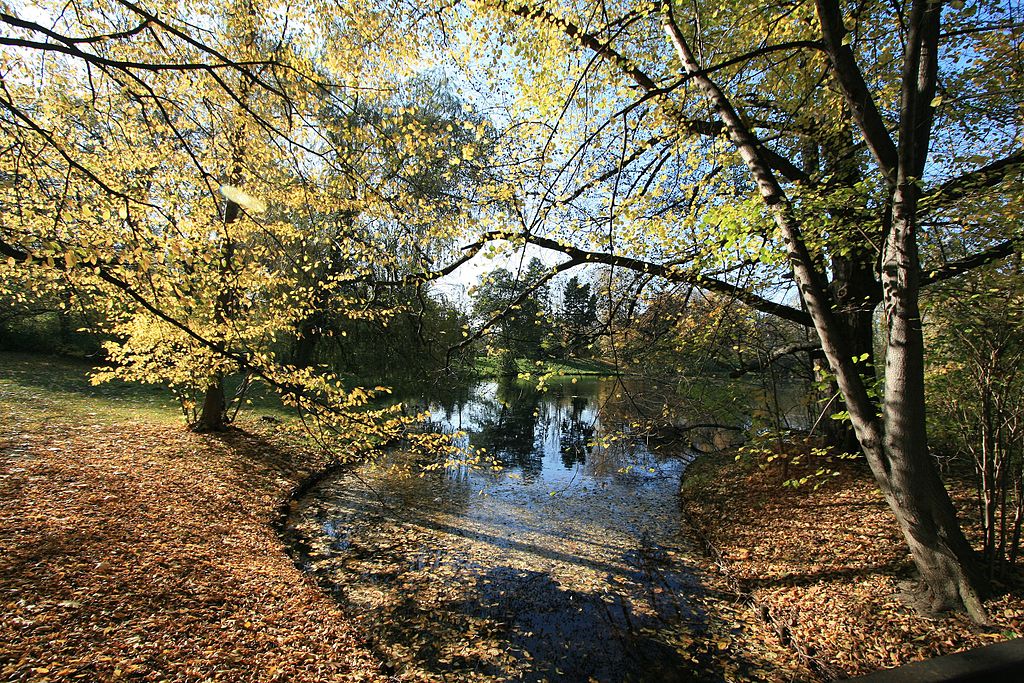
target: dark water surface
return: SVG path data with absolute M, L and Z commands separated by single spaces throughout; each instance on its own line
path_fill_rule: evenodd
M 344 604 L 372 636 L 384 659 L 399 672 L 444 680 L 688 681 L 714 678 L 699 643 L 705 628 L 704 616 L 693 598 L 702 590 L 687 558 L 694 552 L 679 515 L 678 487 L 685 460 L 657 454 L 623 425 L 629 391 L 612 380 L 564 380 L 541 393 L 525 384 L 481 383 L 468 388 L 459 398 L 431 406 L 432 421 L 438 429 L 466 432 L 459 445 L 487 449 L 479 468 L 454 464 L 424 473 L 408 454 L 394 453 L 384 462 L 342 473 L 315 488 L 293 513 L 292 528 L 308 549 L 309 569 L 334 587 Z

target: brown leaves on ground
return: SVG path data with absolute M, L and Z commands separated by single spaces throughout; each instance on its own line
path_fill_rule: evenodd
M 720 561 L 707 578 L 714 587 L 743 596 L 711 607 L 724 619 L 734 619 L 738 625 L 737 654 L 753 667 L 753 678 L 810 680 L 859 675 L 917 660 L 980 646 L 1020 634 L 1024 603 L 1020 592 L 1004 594 L 988 603 L 996 628 L 980 629 L 964 615 L 925 616 L 912 609 L 904 594 L 913 588 L 913 565 L 892 515 L 866 470 L 853 463 L 819 490 L 784 488 L 778 471 L 740 468 L 731 459 L 705 458 L 692 465 L 695 483 L 684 487 L 683 506 L 693 522 L 704 534 Z M 967 492 L 959 487 L 953 491 L 961 510 L 968 508 Z M 780 661 L 778 646 L 789 648 L 791 656 Z
M 294 453 L 260 437 L 237 432 L 224 436 L 190 434 L 181 428 L 125 424 L 110 426 L 79 424 L 20 425 L 12 404 L 0 404 L 0 680 L 338 681 L 380 678 L 376 665 L 337 606 L 292 564 L 271 524 L 277 504 L 315 462 L 296 462 Z

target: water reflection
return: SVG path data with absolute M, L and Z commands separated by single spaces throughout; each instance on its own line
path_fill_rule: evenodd
M 447 398 L 428 402 L 435 428 L 463 432 L 463 446 L 482 448 L 503 466 L 500 470 L 457 467 L 397 478 L 408 456 L 393 452 L 383 463 L 343 474 L 317 488 L 298 508 L 292 524 L 308 545 L 311 569 L 332 583 L 377 640 L 384 657 L 405 673 L 449 680 L 562 680 L 635 681 L 703 680 L 707 660 L 684 645 L 704 628 L 703 614 L 690 598 L 700 590 L 686 560 L 688 544 L 679 522 L 677 493 L 682 461 L 658 455 L 608 421 L 622 386 L 610 381 L 559 382 L 543 392 L 525 383 L 481 383 Z
M 528 382 L 481 382 L 448 401 L 423 401 L 418 408 L 430 410 L 432 427 L 443 431 L 461 431 L 468 434 L 461 444 L 482 447 L 504 467 L 512 470 L 526 481 L 559 479 L 559 469 L 574 473 L 588 462 L 588 455 L 595 454 L 595 460 L 585 474 L 603 476 L 628 465 L 630 460 L 649 453 L 643 443 L 621 439 L 630 415 L 622 409 L 622 382 L 605 379 L 587 379 L 574 382 L 563 380 L 543 390 Z M 601 416 L 618 414 L 618 418 L 604 429 Z

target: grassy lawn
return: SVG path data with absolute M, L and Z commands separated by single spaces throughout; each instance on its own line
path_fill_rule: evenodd
M 74 415 L 97 425 L 107 425 L 127 421 L 167 424 L 182 423 L 182 416 L 177 403 L 169 391 L 161 387 L 131 383 L 115 382 L 93 386 L 88 379 L 94 367 L 85 361 L 47 356 L 0 352 L 0 401 L 16 409 L 22 419 L 31 422 L 60 420 Z
M 128 421 L 167 425 L 181 425 L 184 421 L 178 402 L 168 389 L 161 386 L 115 381 L 93 386 L 89 380 L 95 366 L 82 360 L 31 354 L 0 352 L 0 401 L 17 407 L 21 419 L 28 422 L 51 422 L 62 417 L 75 416 L 97 425 L 108 425 Z M 292 417 L 293 413 L 281 404 L 273 392 L 256 382 L 246 395 L 250 402 L 243 409 L 243 413 L 270 414 L 278 418 Z M 232 394 L 240 379 L 232 376 L 227 382 L 228 395 Z
M 614 375 L 616 371 L 615 367 L 605 362 L 592 359 L 572 359 L 535 361 L 519 357 L 516 362 L 517 366 L 517 372 L 535 375 L 553 373 L 557 376 L 607 376 Z M 500 359 L 496 357 L 481 356 L 476 359 L 474 368 L 477 375 L 484 378 L 501 376 Z

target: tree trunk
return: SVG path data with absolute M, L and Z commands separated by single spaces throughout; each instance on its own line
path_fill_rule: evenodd
M 927 149 L 927 136 L 912 109 L 901 128 L 900 173 L 893 199 L 882 276 L 888 326 L 885 397 L 881 422 L 851 352 L 850 344 L 835 315 L 823 273 L 816 270 L 791 203 L 760 151 L 760 144 L 740 118 L 727 97 L 700 66 L 674 20 L 670 6 L 665 6 L 664 26 L 687 75 L 706 93 L 747 167 L 784 240 L 793 275 L 847 405 L 857 437 L 882 492 L 896 518 L 921 577 L 930 590 L 933 608 L 965 608 L 976 622 L 988 621 L 976 588 L 976 557 L 963 535 L 951 501 L 939 477 L 937 468 L 927 449 L 925 425 L 923 337 L 918 303 L 919 269 L 915 230 L 916 204 L 921 162 L 906 156 Z M 919 61 L 911 54 L 906 70 L 911 75 L 933 66 L 933 54 Z M 914 96 L 904 93 L 904 102 L 928 102 L 929 92 L 913 77 Z M 926 25 L 924 14 L 938 9 L 915 2 L 915 28 Z M 925 41 L 913 34 L 907 43 L 922 45 Z
M 220 260 L 220 291 L 215 298 L 213 314 L 215 322 L 223 330 L 229 322 L 238 318 L 240 300 L 233 282 L 235 245 L 230 229 L 240 216 L 241 207 L 226 195 L 223 218 L 223 235 L 219 238 Z M 226 430 L 229 424 L 223 374 L 219 371 L 206 389 L 199 418 L 193 426 L 193 430 L 202 432 Z M 234 126 L 231 143 L 231 168 L 226 180 L 229 185 L 240 187 L 243 183 L 243 161 L 245 154 L 246 131 L 244 124 Z M 255 11 L 251 2 L 246 2 L 233 18 L 245 16 L 254 22 L 246 25 L 245 45 L 250 46 L 256 43 L 255 24 Z M 249 97 L 251 83 L 249 79 L 242 79 L 236 99 L 243 108 Z M 218 344 L 226 347 L 225 334 L 222 330 L 218 335 Z
M 975 622 L 986 623 L 988 619 L 976 587 L 981 582 L 976 554 L 964 537 L 948 494 L 938 475 L 933 458 L 924 450 L 889 439 L 886 455 L 878 452 L 868 459 L 885 499 L 894 513 L 922 580 L 928 588 L 931 608 L 935 610 L 965 609 Z
M 292 364 L 301 369 L 313 365 L 314 354 L 322 336 L 321 332 L 316 320 L 310 319 L 301 324 L 293 345 L 292 354 Z
M 836 316 L 848 339 L 851 355 L 858 359 L 857 364 L 867 386 L 873 386 L 876 379 L 874 363 L 874 311 L 876 303 L 881 300 L 881 287 L 875 275 L 878 254 L 870 243 L 880 244 L 884 235 L 876 233 L 868 244 L 852 236 L 861 234 L 864 219 L 853 206 L 838 206 L 831 209 L 832 218 L 840 223 L 840 231 L 831 247 L 830 266 L 832 278 L 828 291 L 835 302 Z M 854 131 L 845 117 L 839 131 L 825 135 L 821 147 L 826 172 L 834 181 L 852 189 L 865 178 L 853 144 Z M 861 449 L 850 422 L 829 420 L 829 444 L 846 452 L 856 452 Z M 845 401 L 837 407 L 837 412 L 845 408 Z
M 965 608 L 975 621 L 986 622 L 987 618 L 976 586 L 980 584 L 977 557 L 963 534 L 952 503 L 939 475 L 937 466 L 927 448 L 924 375 L 924 345 L 922 323 L 918 302 L 920 275 L 915 219 L 919 187 L 914 181 L 901 182 L 894 195 L 892 224 L 887 238 L 882 270 L 885 319 L 887 324 L 886 379 L 883 409 L 884 437 L 881 452 L 868 453 L 869 463 L 887 501 L 894 511 L 922 578 L 930 590 L 932 607 L 938 609 Z
M 856 249 L 847 255 L 835 255 L 831 258 L 832 282 L 829 289 L 835 304 L 835 314 L 848 342 L 850 357 L 856 359 L 857 370 L 866 386 L 873 386 L 876 380 L 874 361 L 874 302 L 878 300 L 880 286 L 873 276 L 875 256 L 866 249 Z M 829 427 L 826 431 L 829 444 L 846 452 L 858 452 L 860 448 L 855 431 L 850 422 L 829 420 Z M 845 400 L 836 407 L 835 413 L 844 409 Z
M 200 432 L 223 431 L 228 427 L 227 412 L 227 407 L 223 377 L 219 375 L 206 389 L 199 418 L 192 426 L 193 431 Z

